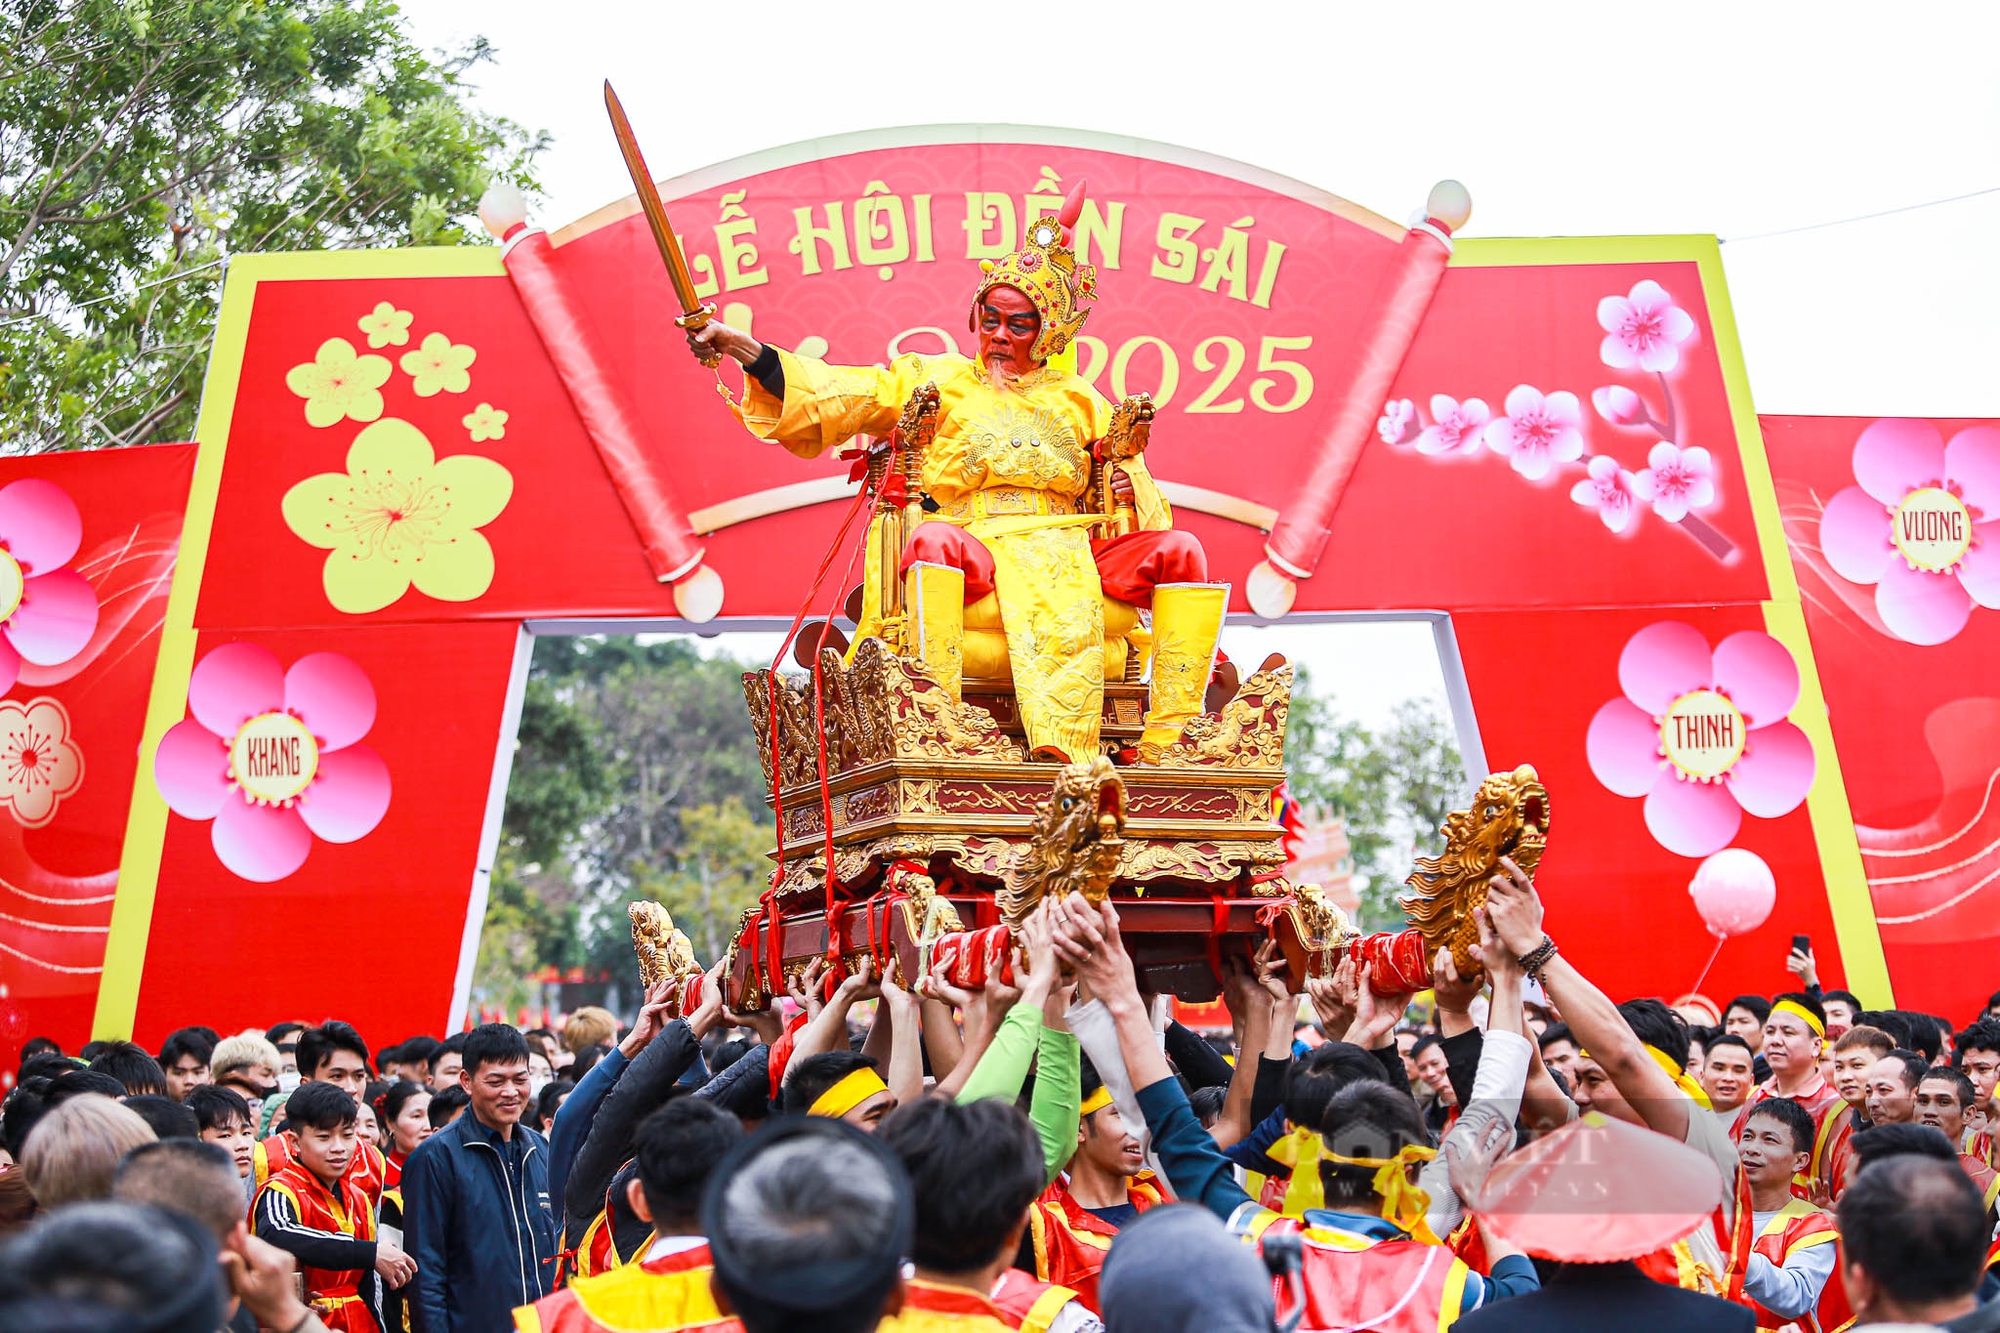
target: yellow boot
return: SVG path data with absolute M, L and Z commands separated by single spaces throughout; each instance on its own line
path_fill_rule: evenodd
M 910 637 L 927 669 L 954 701 L 962 700 L 965 576 L 961 569 L 934 563 L 916 562 L 905 574 L 905 612 L 910 630 Z
M 1177 741 L 1188 722 L 1201 711 L 1225 616 L 1229 590 L 1228 584 L 1186 584 L 1164 584 L 1154 589 L 1152 675 L 1146 725 L 1138 746 L 1140 763 L 1157 764 L 1163 751 Z

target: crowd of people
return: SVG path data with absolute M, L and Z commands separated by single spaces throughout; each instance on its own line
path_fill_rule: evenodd
M 626 1029 L 600 1008 L 571 1012 L 557 1031 L 492 1024 L 376 1050 L 338 1019 L 228 1035 L 190 1026 L 150 1052 L 130 1042 L 95 1042 L 73 1057 L 44 1038 L 28 1042 L 0 1119 L 0 1331 L 559 1333 L 648 1330 L 1269 1333 L 1274 1330 L 1789 1329 L 1902 1326 L 2000 1330 L 1994 1235 L 2000 1186 L 2000 996 L 1963 1025 L 1821 989 L 1807 947 L 1790 959 L 1800 985 L 1779 995 L 1613 1001 L 1564 957 L 1529 878 L 1508 864 L 1479 911 L 1475 968 L 1438 953 L 1430 998 L 1381 993 L 1351 955 L 1295 992 L 1276 946 L 1225 963 L 1229 1034 L 1191 1032 L 1142 987 L 1110 904 L 1048 899 L 1018 931 L 1011 978 L 968 993 L 935 974 L 906 983 L 891 954 L 812 963 L 761 1013 L 728 1009 L 718 967 L 683 1014 L 678 980 L 652 988 Z

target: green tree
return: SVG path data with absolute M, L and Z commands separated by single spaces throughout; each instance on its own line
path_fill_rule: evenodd
M 1332 699 L 1315 691 L 1307 671 L 1298 670 L 1287 729 L 1286 755 L 1290 791 L 1303 803 L 1321 806 L 1343 816 L 1356 870 L 1364 922 L 1372 929 L 1394 929 L 1403 917 L 1395 902 L 1418 854 L 1435 854 L 1443 846 L 1437 828 L 1468 788 L 1449 718 L 1429 700 L 1406 700 L 1395 707 L 1389 724 L 1379 732 L 1339 714 Z
M 681 837 L 669 869 L 663 875 L 647 864 L 634 867 L 632 890 L 661 903 L 690 938 L 702 963 L 711 963 L 726 950 L 741 912 L 754 904 L 768 882 L 772 828 L 751 818 L 740 798 L 732 795 L 723 801 L 685 808 L 679 814 Z
M 546 140 L 469 107 L 467 73 L 494 54 L 482 40 L 450 55 L 428 56 L 411 45 L 393 0 L 0 0 L 0 450 L 24 452 L 190 437 L 225 262 L 233 254 L 278 250 L 465 243 L 475 238 L 470 219 L 488 179 L 501 174 L 532 190 L 532 159 Z

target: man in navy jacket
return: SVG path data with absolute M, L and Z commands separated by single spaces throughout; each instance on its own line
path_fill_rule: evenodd
M 472 1100 L 467 1113 L 420 1144 L 405 1164 L 402 1180 L 406 1252 L 416 1261 L 417 1273 L 409 1289 L 409 1307 L 417 1333 L 505 1333 L 513 1328 L 512 1309 L 549 1293 L 555 1270 L 555 1228 L 548 1191 L 547 1141 L 520 1120 L 531 1102 L 527 1041 L 515 1027 L 488 1023 L 467 1035 L 460 1081 Z

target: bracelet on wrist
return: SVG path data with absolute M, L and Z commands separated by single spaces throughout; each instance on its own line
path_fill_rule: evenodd
M 1518 957 L 1517 962 L 1523 973 L 1534 978 L 1539 983 L 1543 983 L 1543 972 L 1547 965 L 1558 953 L 1557 947 L 1550 937 L 1544 934 L 1540 945 L 1527 953 Z

